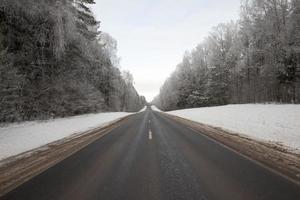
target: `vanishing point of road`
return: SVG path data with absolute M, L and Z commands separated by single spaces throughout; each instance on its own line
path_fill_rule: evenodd
M 300 200 L 300 186 L 263 167 L 216 142 L 208 137 L 170 119 L 158 112 L 153 112 L 150 108 L 145 111 L 132 116 L 127 121 L 104 136 L 52 167 L 18 187 L 1 198 L 1 200 L 213 200 L 217 199 L 226 200 Z

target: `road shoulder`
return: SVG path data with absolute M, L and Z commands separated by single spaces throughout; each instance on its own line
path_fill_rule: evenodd
M 107 134 L 112 130 L 118 127 L 129 119 L 133 115 L 130 115 L 123 118 L 114 121 L 107 125 L 103 127 L 97 128 L 84 132 L 80 134 L 76 134 L 70 137 L 59 140 L 39 148 L 35 149 L 31 151 L 20 154 L 1 161 L 0 170 L 0 197 L 27 181 L 51 167 L 88 145 Z
M 176 116 L 164 113 L 160 113 L 166 117 L 184 125 L 195 131 L 208 137 L 216 141 L 226 147 L 246 157 L 282 176 L 283 176 L 293 182 L 300 185 L 300 155 L 296 153 L 290 151 L 280 145 L 256 140 L 241 135 L 237 133 L 229 132 L 229 131 L 196 122 Z

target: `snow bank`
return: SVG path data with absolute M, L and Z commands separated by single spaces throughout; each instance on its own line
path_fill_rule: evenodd
M 280 143 L 293 149 L 300 150 L 300 105 L 289 105 L 247 104 L 245 105 L 232 105 L 216 107 L 197 108 L 193 109 L 180 110 L 168 112 L 170 114 L 189 119 L 198 122 L 225 129 L 246 135 L 250 137 L 273 142 Z
M 12 124 L 5 127 L 0 127 L 0 160 L 31 150 L 72 135 L 73 134 L 82 132 L 105 125 L 113 121 L 131 114 L 132 113 L 102 113 L 98 114 L 91 114 L 72 117 L 42 121 L 27 122 L 16 124 Z
M 151 108 L 153 111 L 163 112 L 161 110 L 156 107 L 157 106 L 152 105 Z
M 138 112 L 138 113 L 143 112 L 147 109 L 147 106 L 145 106 L 139 111 Z

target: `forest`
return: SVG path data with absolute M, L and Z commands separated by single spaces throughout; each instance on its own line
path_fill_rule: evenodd
M 251 103 L 300 103 L 300 0 L 243 0 L 241 3 L 240 16 L 238 20 L 220 24 L 213 28 L 207 38 L 198 45 L 190 52 L 186 52 L 181 63 L 179 63 L 175 70 L 160 89 L 160 93 L 152 102 L 163 110 L 169 110 L 209 106 L 214 106 L 230 104 Z
M 119 60 L 116 53 L 117 49 L 117 42 L 107 33 L 100 31 L 100 23 L 95 17 L 89 6 L 96 2 L 92 0 L 0 0 L 0 122 L 10 122 L 71 116 L 88 113 L 115 111 L 137 111 L 145 105 L 145 98 L 139 95 L 133 85 L 132 75 L 128 72 L 119 70 Z

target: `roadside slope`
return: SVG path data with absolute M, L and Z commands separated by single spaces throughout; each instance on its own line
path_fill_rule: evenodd
M 232 105 L 213 107 L 198 108 L 172 111 L 166 113 L 201 123 L 233 132 L 255 139 L 283 145 L 287 147 L 291 150 L 299 152 L 300 148 L 300 105 L 283 105 L 261 104 L 247 104 L 243 105 Z
M 115 113 L 107 113 L 91 114 L 72 117 L 66 118 L 61 118 L 49 120 L 41 121 L 26 122 L 15 124 L 9 124 L 5 126 L 0 127 L 0 161 L 16 155 L 31 151 L 35 149 L 56 141 L 73 136 L 92 129 L 102 127 L 114 121 L 132 114 L 134 113 L 117 112 Z
M 22 153 L 15 156 L 12 156 L 6 159 L 2 160 L 0 167 L 0 196 L 10 191 L 56 164 L 90 144 L 96 140 L 104 136 L 112 130 L 118 127 L 134 115 L 128 115 L 101 126 L 78 134 L 73 134 L 70 136 L 47 144 L 41 147 L 33 149 L 27 152 Z
M 242 155 L 253 160 L 275 172 L 280 174 L 300 185 L 300 158 L 299 141 L 300 137 L 299 130 L 300 126 L 299 105 L 230 105 L 228 106 L 188 109 L 162 113 L 163 115 L 189 127 L 194 130 L 211 138 Z

